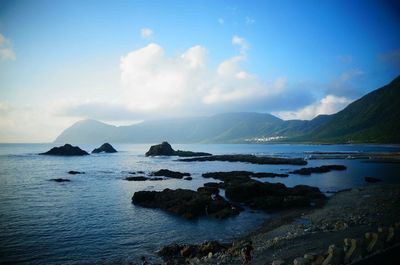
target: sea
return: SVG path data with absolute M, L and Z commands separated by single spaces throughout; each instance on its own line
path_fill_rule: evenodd
M 54 144 L 0 144 L 0 264 L 120 264 L 138 261 L 142 255 L 154 262 L 161 262 L 156 253 L 162 246 L 175 243 L 200 243 L 206 240 L 219 240 L 225 242 L 244 235 L 257 228 L 268 218 L 273 218 L 277 213 L 268 213 L 247 209 L 239 215 L 223 220 L 216 220 L 205 217 L 195 220 L 187 220 L 161 210 L 144 208 L 132 204 L 131 199 L 135 191 L 173 189 L 181 188 L 194 190 L 213 179 L 203 179 L 202 174 L 208 172 L 242 170 L 257 172 L 268 172 L 285 173 L 303 166 L 285 165 L 258 165 L 234 162 L 179 162 L 176 157 L 144 157 L 151 144 L 119 144 L 113 145 L 119 152 L 111 154 L 93 154 L 81 157 L 62 157 L 37 155 L 55 146 Z M 400 183 L 400 163 L 378 163 L 360 159 L 344 159 L 342 160 L 308 160 L 307 167 L 332 164 L 347 165 L 347 170 L 307 176 L 291 175 L 286 178 L 258 179 L 262 181 L 280 182 L 290 187 L 300 184 L 317 186 L 324 192 L 330 192 L 348 188 L 372 185 L 365 182 L 364 177 L 378 177 L 385 183 Z M 358 145 L 313 145 L 265 144 L 173 144 L 173 149 L 208 152 L 215 154 L 244 154 L 267 155 L 282 157 L 308 157 L 310 152 L 400 152 L 400 146 Z M 191 173 L 193 180 L 173 179 L 158 181 L 126 181 L 125 178 L 132 172 L 142 171 L 147 174 L 160 169 Z M 56 178 L 66 178 L 72 181 L 59 183 L 49 180 Z M 79 145 L 88 152 L 99 146 L 89 145 Z M 82 171 L 86 174 L 71 175 L 67 173 L 71 170 Z

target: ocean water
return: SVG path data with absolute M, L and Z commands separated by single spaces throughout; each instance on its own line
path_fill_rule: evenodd
M 163 245 L 174 243 L 196 243 L 212 239 L 226 241 L 244 234 L 256 228 L 266 219 L 274 215 L 256 211 L 246 210 L 238 216 L 222 220 L 203 218 L 196 220 L 186 220 L 159 210 L 142 208 L 131 203 L 131 197 L 135 191 L 146 190 L 157 190 L 183 188 L 195 190 L 206 182 L 214 180 L 201 178 L 201 174 L 207 172 L 241 170 L 284 173 L 302 167 L 286 165 L 255 165 L 243 163 L 215 162 L 178 162 L 175 157 L 161 157 L 151 158 L 143 156 L 151 144 L 113 145 L 119 152 L 115 154 L 98 154 L 82 157 L 58 157 L 37 155 L 55 146 L 51 144 L 0 144 L 0 264 L 76 264 L 111 263 L 117 261 L 138 261 L 138 257 L 144 255 L 157 262 L 155 253 Z M 362 160 L 309 160 L 308 166 L 314 166 L 330 164 L 342 164 L 349 168 L 345 171 L 336 171 L 308 176 L 291 175 L 287 178 L 262 179 L 262 181 L 281 182 L 288 186 L 303 184 L 317 186 L 323 191 L 332 191 L 359 186 L 369 185 L 363 180 L 366 176 L 382 178 L 387 183 L 400 182 L 400 164 L 391 164 L 367 163 Z M 344 145 L 172 145 L 175 149 L 210 152 L 216 154 L 246 153 L 260 155 L 272 155 L 286 157 L 307 157 L 305 152 L 318 151 L 400 151 L 400 146 Z M 124 180 L 129 171 L 143 171 L 147 173 L 164 168 L 192 174 L 192 181 L 174 179 L 159 181 L 131 182 Z M 58 183 L 48 180 L 54 178 L 69 178 L 71 182 Z M 68 175 L 69 170 L 83 171 L 87 174 L 75 175 Z M 97 146 L 92 145 L 83 145 L 79 146 L 89 152 Z

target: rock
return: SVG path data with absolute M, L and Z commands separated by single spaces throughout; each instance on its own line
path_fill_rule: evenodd
M 206 183 L 204 183 L 204 187 L 209 187 L 220 188 L 224 189 L 225 187 L 224 183 L 220 182 L 222 183 L 208 182 Z
M 192 162 L 197 161 L 201 162 L 208 161 L 217 161 L 238 162 L 242 162 L 256 164 L 281 164 L 302 165 L 306 165 L 308 162 L 301 158 L 284 158 L 264 156 L 259 156 L 244 154 L 239 154 L 235 155 L 215 155 L 200 157 L 181 159 L 177 161 Z
M 218 195 L 213 199 L 208 192 L 196 192 L 191 190 L 179 189 L 175 190 L 165 189 L 162 191 L 143 191 L 135 192 L 132 198 L 133 203 L 144 207 L 153 208 L 158 208 L 178 215 L 186 218 L 191 219 L 206 215 L 217 218 L 224 218 L 238 214 L 241 209 L 234 206 Z
M 288 174 L 270 173 L 264 172 L 260 173 L 256 173 L 248 171 L 232 171 L 228 172 L 212 172 L 201 174 L 205 178 L 211 178 L 218 179 L 223 181 L 229 178 L 241 177 L 242 176 L 260 178 L 265 178 L 284 177 L 288 177 Z
M 168 142 L 163 142 L 160 144 L 151 146 L 149 150 L 145 154 L 145 156 L 170 156 L 174 155 L 174 151 L 171 146 Z
M 183 180 L 189 180 L 189 181 L 193 179 L 192 177 L 188 176 L 183 178 L 185 179 Z
M 205 193 L 209 195 L 214 194 L 214 195 L 218 195 L 219 193 L 219 189 L 215 187 L 200 187 L 196 190 L 201 193 Z
M 364 178 L 366 182 L 370 183 L 374 183 L 381 182 L 382 180 L 378 178 L 370 177 L 366 177 Z
M 340 170 L 340 171 L 348 169 L 346 168 L 348 167 L 341 165 L 322 165 L 324 166 L 317 167 L 313 167 L 303 168 L 289 172 L 289 173 L 293 174 L 306 175 L 310 175 L 313 173 L 325 173 L 329 172 L 333 170 Z
M 93 150 L 92 153 L 103 153 L 101 152 L 108 153 L 115 153 L 118 151 L 114 149 L 112 145 L 108 143 L 104 143 L 104 144 L 100 146 L 100 147 Z
M 163 169 L 159 170 L 150 174 L 152 176 L 162 176 L 170 178 L 174 178 L 181 179 L 186 176 L 190 176 L 190 173 L 184 173 L 173 171 L 166 169 Z
M 173 264 L 182 264 L 178 262 L 187 259 L 196 259 L 194 260 L 203 259 L 211 259 L 217 253 L 219 253 L 227 249 L 227 246 L 220 243 L 216 241 L 207 241 L 203 243 L 198 245 L 178 245 L 176 244 L 168 246 L 164 246 L 158 253 L 164 260 L 169 261 Z
M 75 171 L 69 171 L 68 174 L 73 174 L 71 175 L 80 174 L 85 174 L 85 172 Z
M 40 153 L 40 155 L 46 155 L 65 156 L 77 156 L 90 155 L 85 151 L 76 146 L 73 146 L 69 144 L 65 144 L 64 146 L 56 147 L 54 147 L 50 150 L 44 153 Z
M 57 178 L 55 179 L 50 179 L 50 181 L 61 182 L 70 182 L 70 180 L 69 179 Z
M 241 178 L 239 182 L 237 178 L 233 180 L 225 180 L 225 196 L 232 201 L 242 203 L 254 209 L 258 209 L 267 211 L 276 210 L 287 208 L 309 206 L 311 202 L 320 199 L 324 199 L 325 197 L 318 188 L 303 185 L 299 185 L 293 188 L 287 188 L 283 183 L 276 183 L 260 182 L 256 180 Z
M 150 178 L 142 176 L 129 176 L 125 178 L 125 180 L 132 181 L 148 181 L 146 180 L 153 181 L 160 181 L 165 179 L 158 177 L 154 177 Z
M 143 176 L 129 176 L 125 178 L 125 180 L 132 181 L 144 181 L 148 180 L 148 178 Z
M 202 152 L 198 152 L 184 151 L 179 150 L 175 151 L 168 142 L 163 142 L 160 144 L 151 146 L 149 150 L 145 154 L 145 156 L 177 156 L 184 157 L 203 156 L 209 156 L 212 154 Z

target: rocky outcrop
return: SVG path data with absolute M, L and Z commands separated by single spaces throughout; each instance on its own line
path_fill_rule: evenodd
M 235 202 L 240 202 L 254 209 L 258 209 L 267 211 L 278 210 L 295 207 L 303 207 L 310 206 L 311 202 L 316 200 L 325 198 L 318 188 L 304 185 L 299 185 L 292 188 L 287 188 L 284 184 L 278 183 L 267 183 L 250 180 L 249 181 L 236 184 L 228 184 L 225 190 L 225 196 L 229 199 Z
M 173 171 L 166 169 L 162 169 L 151 173 L 150 175 L 153 176 L 165 176 L 163 177 L 173 178 L 182 179 L 182 178 L 187 176 L 188 178 L 190 175 L 190 173 L 184 173 Z
M 215 155 L 202 157 L 188 158 L 184 159 L 180 159 L 177 161 L 192 162 L 197 161 L 201 162 L 208 161 L 217 161 L 236 162 L 240 162 L 256 164 L 280 164 L 301 165 L 305 165 L 308 163 L 304 159 L 300 158 L 285 158 L 275 157 L 263 156 L 259 156 L 244 154 L 238 154 L 234 155 Z
M 79 156 L 88 155 L 90 154 L 76 146 L 73 146 L 69 144 L 65 144 L 64 146 L 56 147 L 55 147 L 48 151 L 44 153 L 40 153 L 40 155 L 46 155 L 65 156 Z
M 145 154 L 145 156 L 176 156 L 185 157 L 204 156 L 209 156 L 212 154 L 201 152 L 183 151 L 179 150 L 175 151 L 168 142 L 163 142 L 160 144 L 151 146 L 149 150 Z
M 72 170 L 67 173 L 69 174 L 73 174 L 71 175 L 80 174 L 85 174 L 85 172 L 78 171 L 74 171 Z
M 346 166 L 342 165 L 322 165 L 324 166 L 303 168 L 289 172 L 289 173 L 293 174 L 306 175 L 310 175 L 313 173 L 326 173 L 334 170 L 341 171 L 346 170 L 347 168 Z
M 125 180 L 132 181 L 144 181 L 148 180 L 148 178 L 143 176 L 129 176 L 125 178 Z
M 223 181 L 230 178 L 234 178 L 240 176 L 246 176 L 258 178 L 265 178 L 284 177 L 288 177 L 288 174 L 270 173 L 266 172 L 256 173 L 248 171 L 232 171 L 228 172 L 212 172 L 201 174 L 205 178 L 211 178 L 218 179 Z
M 228 249 L 228 245 L 222 244 L 216 241 L 208 241 L 197 245 L 183 244 L 181 245 L 175 244 L 163 247 L 158 253 L 168 264 L 181 264 L 185 259 L 201 258 L 205 256 L 212 256 L 216 254 L 224 251 Z
M 116 153 L 117 151 L 118 150 L 114 149 L 112 145 L 108 143 L 104 143 L 104 144 L 100 146 L 100 147 L 93 150 L 92 153 Z
M 70 180 L 69 179 L 57 178 L 55 179 L 50 179 L 50 181 L 61 182 L 70 182 Z
M 202 216 L 210 216 L 216 218 L 225 218 L 239 214 L 240 208 L 236 207 L 221 197 L 219 196 L 211 196 L 212 194 L 207 191 L 196 192 L 191 190 L 181 189 L 174 190 L 168 189 L 161 191 L 143 191 L 135 192 L 132 198 L 132 203 L 143 207 L 154 208 L 158 208 L 178 215 L 190 219 L 196 218 Z
M 207 184 L 207 187 L 214 188 L 225 188 L 225 196 L 230 200 L 237 203 L 242 203 L 254 209 L 258 209 L 267 211 L 284 209 L 294 207 L 302 207 L 309 206 L 311 202 L 325 198 L 318 188 L 304 185 L 300 185 L 290 188 L 281 183 L 275 183 L 261 182 L 250 178 L 250 176 L 243 174 L 235 174 L 231 175 L 223 173 L 223 174 L 211 175 L 224 182 L 225 183 Z
M 124 180 L 131 181 L 145 181 L 149 180 L 152 181 L 156 181 L 165 180 L 162 178 L 158 177 L 154 177 L 150 178 L 142 176 L 129 176 L 124 178 L 126 179 Z

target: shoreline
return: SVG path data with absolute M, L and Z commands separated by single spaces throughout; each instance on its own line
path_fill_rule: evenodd
M 285 210 L 264 221 L 261 226 L 236 239 L 229 243 L 225 250 L 202 257 L 189 257 L 182 260 L 190 264 L 241 264 L 240 249 L 250 239 L 253 243 L 254 251 L 252 265 L 262 265 L 271 264 L 275 260 L 283 260 L 288 264 L 293 264 L 293 260 L 297 257 L 302 257 L 307 253 L 325 254 L 329 245 L 334 244 L 342 248 L 344 238 L 362 238 L 366 232 L 376 232 L 379 227 L 388 227 L 400 221 L 400 184 L 390 184 L 380 183 L 351 189 L 339 192 L 330 197 L 325 204 L 314 208 L 306 208 Z M 166 262 L 165 264 L 175 264 Z

